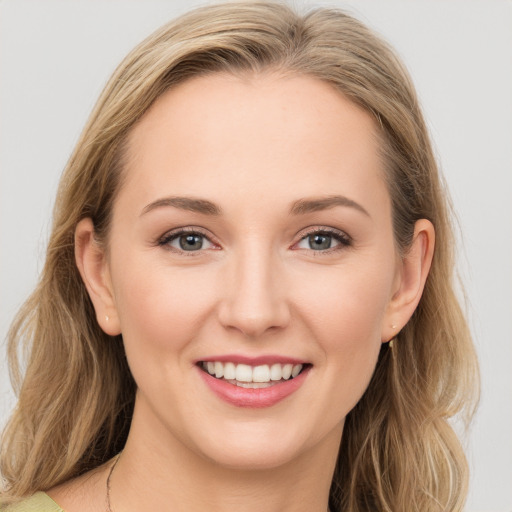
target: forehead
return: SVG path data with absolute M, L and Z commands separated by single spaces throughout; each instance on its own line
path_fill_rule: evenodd
M 243 77 L 218 73 L 188 80 L 163 94 L 133 129 L 129 138 L 125 183 L 148 201 L 159 195 L 183 193 L 205 196 L 215 195 L 221 190 L 258 193 L 284 200 L 289 196 L 332 194 L 335 186 L 341 194 L 346 188 L 354 195 L 368 195 L 376 185 L 383 185 L 377 128 L 371 115 L 345 97 L 330 84 L 308 76 L 294 76 L 271 73 Z

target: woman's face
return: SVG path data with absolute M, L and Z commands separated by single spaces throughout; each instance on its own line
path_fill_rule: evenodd
M 327 84 L 309 77 L 268 74 L 242 78 L 219 74 L 189 80 L 163 95 L 132 131 L 129 141 L 125 180 L 114 207 L 105 277 L 112 295 L 110 329 L 120 326 L 129 363 L 138 388 L 133 428 L 151 442 L 167 438 L 194 453 L 228 467 L 274 467 L 318 449 L 337 450 L 345 417 L 363 395 L 374 370 L 382 341 L 391 337 L 393 297 L 400 285 L 400 264 L 393 243 L 390 200 L 383 176 L 373 118 Z

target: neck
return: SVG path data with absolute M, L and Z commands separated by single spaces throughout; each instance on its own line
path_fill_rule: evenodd
M 341 430 L 311 449 L 288 461 L 274 467 L 253 468 L 249 467 L 225 467 L 196 453 L 182 442 L 167 433 L 164 444 L 161 431 L 156 435 L 148 435 L 135 416 L 128 441 L 112 476 L 110 497 L 113 512 L 124 512 L 154 510 L 180 512 L 191 512 L 208 510 L 212 512 L 259 512 L 263 509 L 267 512 L 326 512 L 328 508 L 328 496 L 337 456 Z

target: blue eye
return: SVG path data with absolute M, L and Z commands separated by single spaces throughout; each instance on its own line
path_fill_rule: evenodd
M 206 236 L 201 233 L 193 231 L 182 231 L 166 235 L 159 243 L 160 245 L 169 247 L 178 251 L 191 252 L 197 252 L 203 249 L 208 249 L 215 246 L 210 242 Z
M 318 230 L 307 235 L 302 238 L 297 245 L 298 248 L 303 249 L 307 249 L 315 251 L 326 251 L 330 249 L 335 249 L 350 245 L 350 240 L 346 235 L 341 232 L 333 232 L 322 230 Z

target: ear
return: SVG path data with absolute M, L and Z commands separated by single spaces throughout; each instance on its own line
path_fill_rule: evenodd
M 397 335 L 409 320 L 420 301 L 431 265 L 434 252 L 435 238 L 435 231 L 431 222 L 425 219 L 416 221 L 412 244 L 407 253 L 399 260 L 393 294 L 387 309 L 381 337 L 382 342 L 387 342 Z
M 121 332 L 107 258 L 104 250 L 94 237 L 94 226 L 90 217 L 79 221 L 75 231 L 75 255 L 76 263 L 95 310 L 98 323 L 104 332 L 112 336 L 120 334 Z

